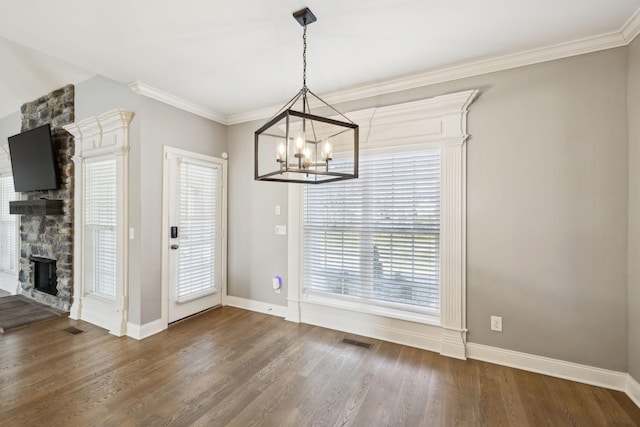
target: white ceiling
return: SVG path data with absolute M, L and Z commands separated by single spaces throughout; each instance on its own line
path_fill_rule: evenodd
M 290 15 L 307 5 L 319 20 L 308 27 L 308 86 L 319 96 L 427 72 L 567 43 L 573 47 L 619 45 L 625 28 L 639 20 L 640 0 L 255 0 L 196 0 L 170 1 L 112 0 L 99 2 L 82 0 L 6 0 L 0 7 L 0 118 L 17 111 L 22 104 L 68 83 L 77 83 L 98 73 L 125 84 L 137 81 L 223 117 L 227 117 L 283 104 L 302 87 L 302 29 Z

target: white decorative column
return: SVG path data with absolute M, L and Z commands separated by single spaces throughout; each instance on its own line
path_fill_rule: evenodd
M 117 109 L 63 127 L 75 137 L 75 154 L 73 158 L 75 169 L 75 189 L 76 193 L 74 213 L 75 217 L 74 238 L 74 295 L 70 313 L 71 318 L 84 320 L 109 330 L 109 332 L 117 336 L 126 335 L 128 302 L 128 179 L 129 125 L 133 117 L 133 112 Z M 116 158 L 116 196 L 116 290 L 115 299 L 111 300 L 92 294 L 84 285 L 84 192 L 84 180 L 85 160 L 96 157 Z
M 288 280 L 287 287 L 288 291 L 287 300 L 287 308 L 285 320 L 300 323 L 301 319 L 300 315 L 301 279 L 300 274 L 301 270 L 300 266 L 301 260 L 300 256 L 301 242 L 300 238 L 301 224 L 301 189 L 299 185 L 295 184 L 288 184 L 288 224 L 289 228 L 288 243 Z
M 447 100 L 447 105 L 443 105 L 443 120 L 444 140 L 441 150 L 441 240 L 440 244 L 441 262 L 441 319 L 442 333 L 440 354 L 460 359 L 466 359 L 466 192 L 466 141 L 468 137 L 466 128 L 468 107 L 477 96 L 478 90 L 458 93 Z

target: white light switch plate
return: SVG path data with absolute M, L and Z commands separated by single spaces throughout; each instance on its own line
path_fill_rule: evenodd
M 491 316 L 491 330 L 501 332 L 502 330 L 502 317 L 496 316 Z
M 276 225 L 276 235 L 286 235 L 286 226 L 284 225 Z

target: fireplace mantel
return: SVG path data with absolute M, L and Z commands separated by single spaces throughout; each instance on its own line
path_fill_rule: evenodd
M 40 199 L 36 200 L 30 200 L 10 201 L 9 206 L 10 214 L 39 216 L 40 215 L 63 215 L 63 200 L 59 199 Z

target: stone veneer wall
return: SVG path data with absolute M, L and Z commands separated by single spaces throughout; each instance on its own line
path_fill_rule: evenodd
M 20 238 L 20 266 L 19 277 L 21 294 L 46 304 L 66 311 L 70 310 L 73 287 L 73 168 L 72 157 L 74 153 L 74 138 L 61 127 L 74 122 L 74 85 L 68 85 L 36 100 L 25 104 L 21 107 L 23 132 L 48 123 L 51 125 L 55 151 L 57 158 L 58 190 L 24 192 L 23 199 L 34 200 L 43 198 L 63 200 L 63 215 L 21 215 Z M 28 259 L 32 255 L 56 260 L 57 274 L 57 295 L 55 296 L 35 290 L 33 283 L 33 263 Z

